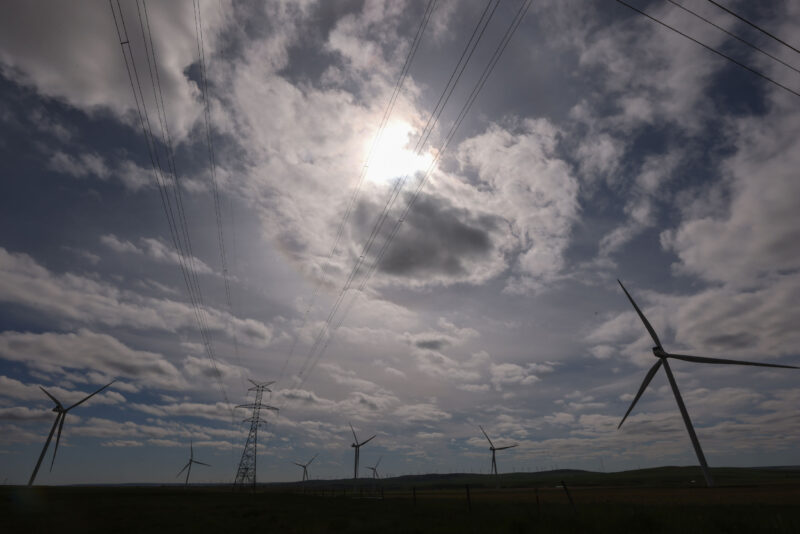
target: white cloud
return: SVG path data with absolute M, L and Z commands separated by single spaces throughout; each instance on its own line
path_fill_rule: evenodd
M 0 301 L 17 303 L 46 313 L 57 318 L 88 323 L 139 329 L 151 329 L 173 332 L 183 328 L 196 329 L 196 321 L 193 308 L 187 303 L 170 300 L 145 297 L 104 282 L 70 273 L 54 274 L 27 255 L 11 253 L 0 247 Z M 236 334 L 238 341 L 258 347 L 268 346 L 272 339 L 272 329 L 255 319 L 241 319 L 206 305 L 207 326 L 210 330 Z
M 151 387 L 167 389 L 183 389 L 188 386 L 178 370 L 161 355 L 151 352 L 131 349 L 109 335 L 96 333 L 86 329 L 80 329 L 75 333 L 44 333 L 38 334 L 6 331 L 0 334 L 0 358 L 22 363 L 31 368 L 46 372 L 62 375 L 69 370 L 90 370 L 97 371 L 109 377 L 126 377 Z

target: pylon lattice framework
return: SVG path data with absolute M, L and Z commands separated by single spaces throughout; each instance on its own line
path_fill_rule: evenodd
M 263 424 L 266 425 L 266 421 L 259 416 L 262 409 L 272 410 L 277 412 L 278 408 L 268 405 L 263 404 L 262 399 L 265 391 L 271 394 L 271 390 L 267 387 L 275 382 L 258 383 L 249 379 L 248 380 L 255 385 L 247 391 L 255 391 L 255 401 L 251 404 L 239 405 L 238 408 L 247 408 L 253 410 L 251 417 L 242 421 L 251 423 L 249 434 L 245 445 L 237 471 L 234 487 L 243 487 L 251 486 L 254 490 L 257 480 L 257 457 L 258 427 Z

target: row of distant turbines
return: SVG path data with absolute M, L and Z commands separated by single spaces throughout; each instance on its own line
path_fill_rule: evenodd
M 618 426 L 619 430 L 659 369 L 663 366 L 703 473 L 707 486 L 712 487 L 714 483 L 698 438 L 670 367 L 668 360 L 673 359 L 696 363 L 756 366 L 762 367 L 799 369 L 794 366 L 715 358 L 669 353 L 665 351 L 654 329 L 620 280 L 618 282 L 655 344 L 652 351 L 657 360 L 647 373 L 630 406 Z M 57 427 L 56 442 L 50 467 L 51 472 L 53 467 L 67 413 L 112 385 L 113 381 L 66 408 L 54 395 L 41 387 L 40 388 L 55 404 L 53 410 L 57 415 L 27 485 L 33 484 Z M 351 424 L 349 424 L 355 441 L 350 445 L 354 450 L 354 478 L 358 478 L 360 448 L 375 438 L 376 434 L 361 442 Z M 496 452 L 516 447 L 517 443 L 497 448 L 481 426 L 481 431 L 489 443 L 492 455 L 491 464 L 491 474 L 497 475 Z M 177 476 L 186 471 L 185 484 L 187 485 L 193 464 L 205 466 L 210 465 L 194 459 L 193 445 L 190 441 L 190 456 L 188 462 Z M 314 455 L 307 463 L 292 462 L 303 469 L 302 481 L 309 480 L 308 467 L 318 455 Z M 372 478 L 379 479 L 378 467 L 382 458 L 380 457 L 374 466 L 366 466 L 372 473 Z

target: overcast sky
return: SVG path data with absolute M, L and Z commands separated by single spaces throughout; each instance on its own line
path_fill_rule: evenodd
M 800 366 L 800 98 L 610 0 L 534 1 L 457 130 L 448 134 L 523 3 L 438 0 L 395 99 L 391 97 L 425 15 L 427 0 L 200 2 L 201 48 L 192 1 L 150 2 L 78 2 L 16 2 L 5 6 L 0 35 L 0 479 L 26 483 L 55 416 L 41 385 L 67 405 L 116 378 L 112 387 L 69 413 L 53 472 L 47 459 L 37 483 L 173 482 L 194 441 L 195 458 L 213 465 L 193 469 L 193 481 L 232 482 L 247 434 L 247 411 L 230 406 L 251 402 L 247 379 L 275 382 L 269 403 L 281 409 L 260 435 L 259 481 L 296 480 L 303 472 L 291 463 L 319 455 L 308 471 L 312 478 L 344 478 L 352 473 L 351 422 L 361 439 L 378 434 L 361 452 L 362 467 L 382 457 L 382 474 L 490 470 L 490 453 L 479 423 L 498 445 L 520 444 L 497 455 L 499 471 L 569 468 L 616 470 L 697 463 L 664 373 L 658 374 L 621 430 L 616 428 L 653 361 L 652 342 L 615 280 L 622 279 L 671 351 Z M 673 369 L 711 466 L 800 465 L 800 371 L 674 363 Z M 754 51 L 668 2 L 638 0 L 634 5 L 798 92 L 799 73 Z M 726 4 L 797 47 L 800 2 L 730 2 Z M 800 56 L 703 0 L 680 2 L 798 69 Z M 477 24 L 481 37 L 429 137 L 419 140 Z M 145 107 L 154 142 L 150 153 L 139 116 Z M 370 153 L 389 102 L 394 102 L 382 135 Z M 182 244 L 192 243 L 183 257 L 175 246 L 170 219 Z M 161 188 L 152 161 L 166 170 Z

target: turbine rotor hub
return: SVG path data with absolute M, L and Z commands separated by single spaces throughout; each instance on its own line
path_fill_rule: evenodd
M 662 358 L 667 356 L 666 352 L 660 347 L 653 347 L 652 349 L 654 356 L 659 357 L 657 358 Z

